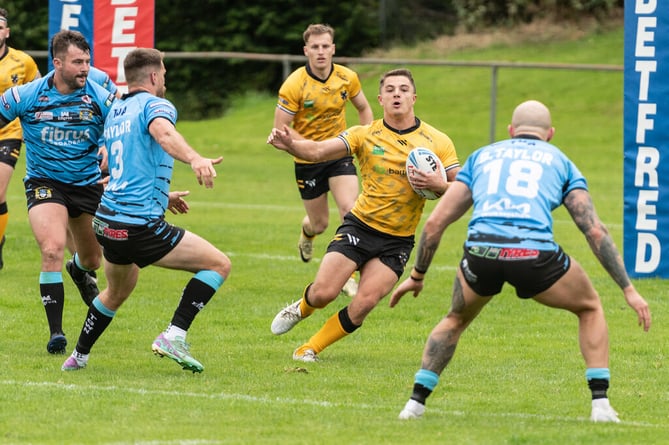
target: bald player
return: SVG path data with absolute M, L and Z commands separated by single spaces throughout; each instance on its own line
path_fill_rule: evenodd
M 628 305 L 636 312 L 639 324 L 647 331 L 652 323 L 648 305 L 630 281 L 619 253 L 610 235 L 596 213 L 584 177 L 574 164 L 555 146 L 549 143 L 555 132 L 548 107 L 531 99 L 516 106 L 508 130 L 511 138 L 480 148 L 471 155 L 426 222 L 418 245 L 415 265 L 409 278 L 399 285 L 391 297 L 390 306 L 395 306 L 403 295 L 410 291 L 417 297 L 423 288 L 425 276 L 445 230 L 473 205 L 473 211 L 453 290 L 451 307 L 447 315 L 433 328 L 424 348 L 420 370 L 416 373 L 412 395 L 399 415 L 400 419 L 420 418 L 425 410 L 425 401 L 437 385 L 440 375 L 452 358 L 461 335 L 489 301 L 502 290 L 503 283 L 510 283 L 520 299 L 532 299 L 549 307 L 567 310 L 577 315 L 580 347 L 586 366 L 585 376 L 592 395 L 591 420 L 595 422 L 621 422 L 606 396 L 610 378 L 608 332 L 600 297 L 582 267 L 555 242 L 552 231 L 552 210 L 563 204 L 601 264 L 622 291 Z

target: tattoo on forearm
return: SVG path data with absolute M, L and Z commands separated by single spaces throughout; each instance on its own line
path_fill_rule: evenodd
M 595 211 L 591 198 L 587 192 L 571 192 L 566 198 L 564 203 L 578 227 L 585 236 L 593 252 L 608 273 L 621 289 L 629 285 L 630 281 L 623 264 L 621 256 L 606 227 L 599 219 Z
M 609 234 L 607 233 L 600 242 L 599 248 L 597 250 L 596 254 L 600 262 L 612 278 L 619 286 L 622 289 L 626 287 L 630 284 L 629 278 L 624 266 L 618 250 Z
M 418 246 L 415 267 L 419 270 L 423 271 L 427 271 L 430 265 L 434 255 L 439 245 L 439 241 L 435 242 L 429 239 L 425 232 L 423 232 Z

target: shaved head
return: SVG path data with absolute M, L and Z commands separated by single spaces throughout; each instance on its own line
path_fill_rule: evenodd
M 518 105 L 513 112 L 511 124 L 509 130 L 514 133 L 511 135 L 529 134 L 533 134 L 541 137 L 541 139 L 548 140 L 552 137 L 553 131 L 550 110 L 542 103 L 535 100 L 528 100 Z

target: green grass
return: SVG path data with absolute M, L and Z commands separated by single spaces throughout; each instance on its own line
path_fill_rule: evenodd
M 610 329 L 612 384 L 609 394 L 624 423 L 603 425 L 589 423 L 589 396 L 577 341 L 576 317 L 516 298 L 508 287 L 494 299 L 464 335 L 454 359 L 428 403 L 428 412 L 419 422 L 400 422 L 395 418 L 409 395 L 427 333 L 448 309 L 452 282 L 466 225 L 462 220 L 446 233 L 419 299 L 408 296 L 392 311 L 383 300 L 359 331 L 322 352 L 320 364 L 301 364 L 290 360 L 293 349 L 311 336 L 326 318 L 348 302 L 344 296 L 282 337 L 269 333 L 270 320 L 285 304 L 296 299 L 317 270 L 318 261 L 302 264 L 295 249 L 303 209 L 294 185 L 291 158 L 264 144 L 273 116 L 275 97 L 251 94 L 241 98 L 224 118 L 200 122 L 180 122 L 178 126 L 193 146 L 208 156 L 224 155 L 214 191 L 199 188 L 188 166 L 177 165 L 173 189 L 190 190 L 191 213 L 167 219 L 204 236 L 229 255 L 234 265 L 231 276 L 193 325 L 188 335 L 194 355 L 205 364 L 204 374 L 185 373 L 167 359 L 158 359 L 149 352 L 152 340 L 167 325 L 189 274 L 150 267 L 142 271 L 137 288 L 93 350 L 88 368 L 71 374 L 59 371 L 65 357 L 47 355 L 45 348 L 48 332 L 38 290 L 39 254 L 28 225 L 21 183 L 23 156 L 11 185 L 9 204 L 11 212 L 4 268 L 0 273 L 0 444 L 329 444 L 340 443 L 367 444 L 665 444 L 669 402 L 666 346 L 668 337 L 666 283 L 658 279 L 634 282 L 651 304 L 655 324 L 649 333 L 643 333 L 617 287 L 601 268 L 563 209 L 556 212 L 556 238 L 585 267 L 602 296 Z M 622 73 L 603 73 L 509 69 L 500 71 L 497 134 L 501 138 L 515 103 L 533 97 L 551 106 L 557 131 L 554 142 L 573 157 L 588 178 L 597 207 L 620 247 L 622 243 Z M 450 134 L 462 158 L 488 140 L 490 70 L 479 68 L 411 67 L 418 86 L 417 116 Z M 574 62 L 621 64 L 622 30 L 571 42 L 464 52 L 451 59 Z M 66 278 L 65 329 L 72 349 L 86 312 L 73 284 Z M 377 116 L 381 115 L 376 99 L 378 75 L 388 67 L 360 66 L 365 90 Z M 319 259 L 338 222 L 333 211 L 330 229 L 316 241 L 316 255 Z

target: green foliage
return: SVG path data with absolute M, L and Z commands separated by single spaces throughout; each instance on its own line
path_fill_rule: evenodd
M 509 26 L 521 23 L 528 23 L 536 19 L 569 20 L 577 20 L 586 17 L 605 17 L 615 10 L 623 7 L 623 0 L 492 0 L 453 0 L 452 3 L 457 15 L 457 23 L 468 30 L 474 30 L 486 27 L 504 25 Z
M 406 297 L 392 310 L 384 299 L 358 331 L 323 351 L 320 364 L 304 364 L 291 361 L 291 352 L 314 333 L 328 317 L 351 301 L 342 296 L 283 336 L 273 336 L 268 329 L 275 312 L 298 297 L 314 275 L 339 219 L 333 210 L 327 232 L 316 238 L 314 262 L 303 265 L 295 248 L 304 211 L 296 189 L 291 158 L 264 143 L 273 118 L 275 95 L 251 92 L 232 99 L 226 117 L 197 122 L 179 122 L 178 127 L 192 145 L 206 156 L 223 156 L 213 191 L 199 187 L 189 166 L 176 163 L 172 189 L 189 191 L 190 214 L 166 216 L 169 221 L 202 235 L 229 255 L 233 264 L 231 275 L 193 324 L 188 336 L 193 354 L 206 366 L 201 376 L 183 372 L 171 361 L 151 356 L 150 343 L 169 321 L 189 274 L 150 267 L 141 270 L 138 286 L 92 351 L 88 369 L 72 373 L 59 371 L 65 356 L 49 356 L 44 349 L 48 333 L 38 288 L 39 253 L 28 224 L 21 178 L 25 156 L 21 157 L 7 196 L 11 213 L 0 279 L 0 363 L 0 442 L 4 444 L 325 444 L 451 444 L 455 445 L 532 444 L 657 444 L 666 443 L 667 405 L 667 352 L 669 304 L 664 280 L 635 280 L 635 285 L 651 304 L 655 325 L 643 334 L 620 291 L 599 264 L 565 211 L 555 212 L 556 237 L 568 253 L 584 266 L 602 297 L 610 331 L 612 383 L 609 394 L 624 423 L 599 426 L 588 421 L 590 401 L 577 341 L 577 321 L 573 315 L 517 299 L 508 287 L 490 303 L 463 336 L 455 356 L 430 399 L 424 420 L 402 423 L 395 418 L 409 396 L 427 334 L 448 309 L 454 271 L 459 258 L 467 221 L 456 222 L 445 234 L 419 298 Z M 532 97 L 550 105 L 557 130 L 554 143 L 566 150 L 586 176 L 599 213 L 616 241 L 622 238 L 622 72 L 589 73 L 565 70 L 501 69 L 497 131 L 501 138 L 515 103 Z M 417 116 L 451 135 L 462 158 L 487 141 L 490 73 L 486 68 L 410 66 L 418 85 Z M 575 41 L 505 47 L 454 54 L 455 59 L 578 62 L 618 64 L 622 61 L 623 33 L 621 29 Z M 75 288 L 65 274 L 66 300 L 64 325 L 72 350 L 86 313 Z M 374 96 L 383 66 L 359 66 L 367 96 Z
M 330 23 L 335 29 L 338 55 L 353 57 L 362 55 L 366 51 L 401 43 L 410 44 L 453 32 L 459 26 L 468 29 L 506 25 L 542 18 L 566 19 L 571 20 L 584 16 L 604 16 L 622 5 L 622 0 L 571 0 L 567 2 L 554 0 L 455 0 L 446 2 L 439 0 L 358 0 L 352 1 L 324 0 L 307 5 L 293 0 L 261 0 L 249 3 L 237 0 L 211 0 L 199 5 L 190 0 L 155 0 L 156 20 L 155 39 L 157 48 L 163 51 L 177 52 L 230 51 L 302 55 L 302 33 L 308 24 L 318 22 Z M 230 60 L 168 59 L 168 97 L 180 108 L 182 119 L 198 119 L 219 116 L 227 109 L 231 95 L 248 90 L 275 92 L 283 79 L 283 66 L 278 63 L 260 64 L 254 61 Z M 8 0 L 2 5 L 10 11 L 12 35 L 9 44 L 21 49 L 46 50 L 48 46 L 48 2 L 41 0 Z M 46 59 L 38 61 L 41 71 L 46 72 Z

